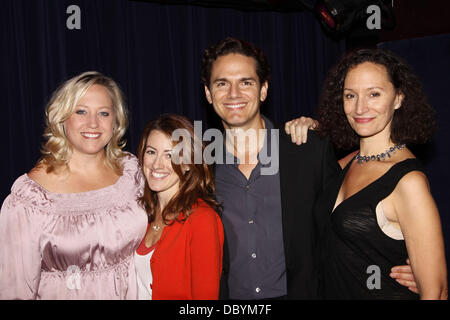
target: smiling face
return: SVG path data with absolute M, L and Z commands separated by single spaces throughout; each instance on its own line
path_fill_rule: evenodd
M 159 198 L 167 203 L 176 193 L 179 189 L 180 180 L 172 166 L 171 156 L 173 147 L 172 142 L 168 136 L 159 130 L 152 130 L 148 136 L 144 151 L 143 162 L 143 171 L 150 189 L 158 194 L 158 198 Z
M 268 87 L 267 81 L 261 85 L 256 72 L 256 62 L 255 58 L 233 53 L 217 58 L 212 67 L 209 88 L 205 85 L 205 92 L 208 102 L 213 105 L 215 112 L 221 117 L 225 129 L 240 128 L 245 130 L 251 128 L 259 129 L 260 123 L 260 103 L 266 99 Z
M 64 122 L 64 127 L 65 133 L 74 153 L 89 154 L 96 154 L 104 152 L 104 148 L 108 143 L 112 137 L 115 120 L 115 115 L 112 101 L 107 89 L 101 85 L 92 85 L 79 100 L 72 115 Z
M 380 134 L 384 136 L 389 140 L 391 132 L 391 125 L 395 110 L 400 108 L 403 97 L 401 93 L 396 92 L 394 87 L 390 80 L 387 72 L 384 66 L 368 62 L 364 62 L 349 70 L 345 79 L 343 97 L 344 111 L 351 126 L 360 137 L 370 137 Z

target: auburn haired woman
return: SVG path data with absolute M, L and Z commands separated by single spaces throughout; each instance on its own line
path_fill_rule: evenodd
M 203 151 L 204 147 L 194 135 L 194 129 L 190 120 L 180 115 L 166 114 L 147 124 L 140 141 L 138 155 L 146 180 L 144 192 L 141 201 L 148 215 L 148 225 L 146 234 L 135 254 L 135 259 L 138 287 L 138 299 L 186 300 L 191 299 L 218 299 L 221 272 L 224 235 L 221 220 L 217 212 L 218 204 L 215 200 L 215 191 L 212 170 L 204 163 L 194 163 L 194 150 Z M 184 137 L 178 144 L 171 138 L 176 130 Z

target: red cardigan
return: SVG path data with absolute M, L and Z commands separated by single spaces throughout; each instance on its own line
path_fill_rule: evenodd
M 197 207 L 193 207 L 192 214 L 183 222 L 175 222 L 165 227 L 160 239 L 156 244 L 155 251 L 150 261 L 153 276 L 152 295 L 152 300 L 163 300 L 218 299 L 220 278 L 222 269 L 222 261 L 224 234 L 221 219 L 215 211 L 203 201 L 199 200 Z

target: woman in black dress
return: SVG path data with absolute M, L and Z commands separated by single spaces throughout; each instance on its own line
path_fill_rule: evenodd
M 432 197 L 424 170 L 407 145 L 422 143 L 430 139 L 433 128 L 433 112 L 424 95 L 419 81 L 408 65 L 392 53 L 379 49 L 361 49 L 349 53 L 328 73 L 319 107 L 319 129 L 322 134 L 329 135 L 337 147 L 346 150 L 359 146 L 359 152 L 350 154 L 340 161 L 343 171 L 323 194 L 317 205 L 317 221 L 321 230 L 320 251 L 321 280 L 324 297 L 330 299 L 412 299 L 420 297 L 389 277 L 391 267 L 402 264 L 409 257 L 421 299 L 447 299 L 447 278 L 443 238 L 438 210 Z

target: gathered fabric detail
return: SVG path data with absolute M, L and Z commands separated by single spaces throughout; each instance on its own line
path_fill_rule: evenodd
M 96 214 L 107 208 L 120 208 L 129 197 L 139 198 L 143 194 L 144 177 L 141 171 L 136 169 L 139 168 L 138 161 L 133 155 L 127 153 L 122 160 L 123 168 L 123 173 L 116 182 L 115 184 L 96 190 L 77 193 L 56 193 L 50 192 L 33 180 L 25 173 L 15 181 L 11 189 L 11 195 L 18 201 L 22 201 L 45 212 L 59 215 L 68 214 Z M 129 187 L 130 182 L 133 182 L 134 188 Z M 67 210 L 62 211 L 63 208 Z
M 0 241 L 3 245 L 0 255 L 0 266 L 3 270 L 0 274 L 0 287 L 9 289 L 0 291 L 0 299 L 136 299 L 137 292 L 135 271 L 133 255 L 145 234 L 147 226 L 147 215 L 136 199 L 143 193 L 144 179 L 137 158 L 129 153 L 122 158 L 123 173 L 114 184 L 101 189 L 86 192 L 63 194 L 50 192 L 25 174 L 18 178 L 12 186 L 11 193 L 4 201 L 0 216 Z

